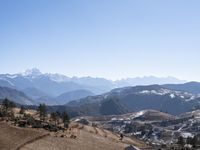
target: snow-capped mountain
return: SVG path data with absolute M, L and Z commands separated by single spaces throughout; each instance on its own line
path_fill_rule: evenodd
M 178 97 L 178 98 L 182 99 L 186 101 L 193 100 L 200 97 L 200 94 L 195 94 L 188 92 L 179 90 L 175 90 L 168 88 L 166 88 L 161 85 L 152 85 L 148 86 L 140 86 L 132 87 L 118 88 L 111 91 L 114 94 L 118 94 L 122 95 L 122 94 L 126 95 L 127 93 L 131 94 L 140 95 L 153 95 L 168 96 L 173 99 Z
M 27 77 L 25 76 L 29 77 L 33 77 L 31 78 L 36 77 L 42 75 L 42 74 L 39 69 L 35 68 L 31 69 L 28 69 L 19 74 L 19 75 L 22 74 L 20 75 Z
M 149 76 L 145 76 L 143 77 L 129 78 L 118 80 L 115 82 L 118 86 L 119 87 L 132 86 L 141 85 L 145 85 L 160 84 L 158 85 L 164 84 L 168 84 L 170 83 L 175 84 L 179 84 L 184 83 L 187 81 L 176 79 L 178 78 L 170 77 L 171 76 L 167 77 L 159 77 Z
M 0 86 L 3 86 L 10 87 L 18 89 L 23 90 L 27 88 L 36 88 L 49 95 L 52 95 L 57 96 L 65 92 L 82 89 L 89 90 L 96 94 L 98 94 L 103 93 L 115 88 L 127 86 L 143 85 L 150 84 L 155 84 L 176 83 L 180 83 L 185 82 L 174 78 L 159 78 L 153 77 L 135 78 L 131 78 L 114 81 L 108 80 L 103 78 L 83 77 L 77 78 L 79 77 L 71 77 L 71 78 L 64 75 L 59 74 L 45 73 L 39 72 L 41 71 L 36 68 L 32 68 L 34 69 L 29 69 L 17 74 L 1 74 L 0 77 Z
M 91 91 L 97 94 L 102 93 L 108 91 L 113 88 L 112 87 L 110 81 L 109 81 L 105 79 L 88 77 L 86 78 L 77 78 L 75 77 L 71 78 L 64 76 L 66 75 L 55 74 L 45 73 L 41 73 L 38 69 L 34 68 L 35 69 L 30 69 L 25 71 L 21 73 L 11 75 L 9 74 L 1 74 L 0 77 L 0 86 L 13 88 L 21 90 L 24 90 L 28 88 L 34 88 L 41 91 L 41 92 L 45 93 L 50 96 L 57 96 L 63 93 L 72 91 L 77 90 L 83 89 Z M 105 81 L 107 81 L 107 85 L 104 86 Z M 102 81 L 103 79 L 104 83 L 100 81 Z
M 80 90 L 85 90 L 95 94 L 96 95 L 100 94 L 105 93 L 113 89 L 116 93 L 117 91 L 121 94 L 120 90 L 126 91 L 125 88 L 121 88 L 121 86 L 134 86 L 140 83 L 141 85 L 149 83 L 149 84 L 153 82 L 153 84 L 160 83 L 180 83 L 184 81 L 173 78 L 158 78 L 154 77 L 134 78 L 125 79 L 116 81 L 108 80 L 103 78 L 85 77 L 68 77 L 64 75 L 58 74 L 47 73 L 43 73 L 36 68 L 26 70 L 21 73 L 13 74 L 0 74 L 0 87 L 7 87 L 18 90 L 23 92 L 32 99 L 40 100 L 41 98 L 48 102 L 48 98 L 51 102 L 52 105 L 56 103 L 51 101 L 57 100 L 55 98 L 59 96 L 64 93 Z M 178 97 L 189 101 L 196 98 L 196 95 L 192 94 L 186 90 L 185 92 L 180 93 L 178 89 L 169 91 L 165 89 L 172 89 L 170 88 L 165 88 L 166 84 L 162 86 L 165 91 L 159 90 L 154 90 L 152 89 L 140 91 L 136 94 L 147 94 L 168 95 L 172 98 Z M 196 89 L 195 92 L 199 92 L 200 94 L 200 89 Z M 193 84 L 198 87 L 199 83 Z M 171 87 L 174 84 L 170 84 Z M 183 85 L 182 83 L 177 85 Z M 121 89 L 115 89 L 119 87 Z M 175 86 L 178 87 L 180 86 Z

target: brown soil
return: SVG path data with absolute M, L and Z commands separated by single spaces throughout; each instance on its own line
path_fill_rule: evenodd
M 131 139 L 126 136 L 121 142 L 119 139 L 119 135 L 115 134 L 109 131 L 101 129 L 94 127 L 73 123 L 70 126 L 68 130 L 55 133 L 49 133 L 42 130 L 36 130 L 29 128 L 22 128 L 14 127 L 5 123 L 0 123 L 0 149 L 5 150 L 122 150 L 128 145 L 132 144 L 138 147 L 147 147 L 144 143 L 135 139 Z
M 7 123 L 3 122 L 0 122 L 0 150 L 14 150 L 16 149 L 25 143 L 34 139 L 40 136 L 46 135 L 47 133 L 34 130 L 20 128 L 12 126 Z

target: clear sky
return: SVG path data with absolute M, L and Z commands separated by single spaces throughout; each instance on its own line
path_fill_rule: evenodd
M 200 0 L 99 0 L 0 0 L 0 73 L 15 73 L 28 68 L 37 67 L 43 72 L 61 73 L 70 76 L 84 76 L 105 77 L 111 79 L 116 79 L 129 77 L 155 75 L 156 76 L 173 76 L 182 79 L 200 81 Z

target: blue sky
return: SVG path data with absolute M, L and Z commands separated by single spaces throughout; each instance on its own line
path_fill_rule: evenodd
M 173 76 L 182 79 L 200 81 L 200 68 L 199 70 L 200 58 L 200 1 L 196 0 L 134 0 L 52 0 L 0 0 L 0 73 L 15 73 L 28 68 L 37 67 L 43 72 L 61 73 L 70 76 L 84 76 L 105 77 L 111 79 L 116 79 L 129 77 L 155 75 L 153 76 Z

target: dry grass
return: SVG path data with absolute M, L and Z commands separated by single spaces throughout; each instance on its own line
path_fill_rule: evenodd
M 29 144 L 22 148 L 21 150 L 36 150 L 34 149 L 41 150 L 124 150 L 125 147 L 131 144 L 133 144 L 139 147 L 145 147 L 145 144 L 139 141 L 135 140 L 135 141 L 131 139 L 126 137 L 123 141 L 119 141 L 119 135 L 114 134 L 111 132 L 93 127 L 80 125 L 81 124 L 72 124 L 69 130 L 63 133 L 63 132 L 57 134 L 55 135 L 59 137 L 51 136 L 49 136 L 34 142 L 34 143 Z M 61 138 L 60 135 L 64 135 L 64 138 Z M 75 137 L 76 138 L 71 138 L 71 137 Z
M 0 122 L 0 150 L 14 150 L 21 145 L 42 135 L 46 134 L 46 133 L 34 130 L 18 128 L 19 127 L 14 127 L 6 123 L 2 122 Z
M 37 130 L 29 128 L 23 129 L 25 128 L 20 128 L 11 126 L 6 123 L 0 123 L 0 150 L 123 150 L 127 146 L 131 144 L 135 145 L 139 147 L 145 147 L 145 144 L 139 141 L 135 140 L 125 137 L 123 141 L 119 141 L 119 135 L 113 133 L 109 131 L 101 129 L 95 127 L 87 126 L 75 123 L 71 124 L 69 129 L 65 131 L 61 131 L 56 133 L 51 133 L 51 136 L 42 136 L 48 134 L 42 130 Z

